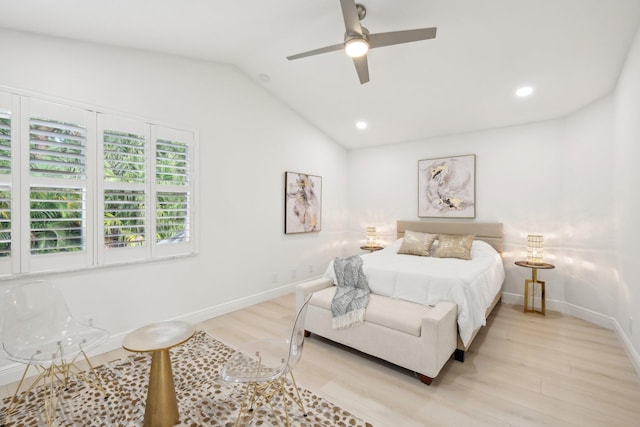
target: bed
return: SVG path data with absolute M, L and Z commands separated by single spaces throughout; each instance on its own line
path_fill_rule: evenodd
M 505 277 L 504 267 L 501 258 L 503 250 L 503 223 L 448 222 L 404 221 L 397 221 L 397 235 L 398 239 L 403 237 L 406 230 L 437 234 L 470 235 L 474 235 L 476 240 L 484 242 L 492 247 L 498 255 L 495 261 L 501 273 L 495 279 L 493 290 L 493 295 L 490 295 L 490 301 L 484 303 L 480 310 L 484 309 L 484 319 L 482 322 L 482 326 L 486 325 L 486 319 L 501 299 L 502 293 L 501 292 Z M 457 346 L 456 359 L 463 361 L 464 357 L 464 353 L 469 347 L 480 327 L 476 327 L 471 333 L 469 337 L 463 341 L 459 336 Z
M 299 285 L 297 291 L 298 305 L 312 293 L 305 330 L 415 371 L 423 382 L 429 384 L 453 353 L 457 361 L 464 361 L 464 355 L 480 328 L 486 324 L 486 318 L 499 301 L 505 276 L 501 258 L 502 248 L 502 224 L 496 223 L 413 221 L 397 221 L 397 240 L 389 244 L 382 250 L 362 255 L 363 269 L 372 292 L 363 325 L 345 329 L 333 329 L 330 325 L 331 318 L 330 305 L 332 296 L 335 292 L 333 268 L 329 265 L 323 277 Z M 397 254 L 407 231 L 413 232 L 448 235 L 475 235 L 471 250 L 471 260 L 405 255 Z

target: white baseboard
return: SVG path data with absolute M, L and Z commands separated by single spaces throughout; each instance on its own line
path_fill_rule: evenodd
M 195 312 L 189 313 L 179 317 L 166 320 L 179 320 L 191 323 L 197 323 L 265 301 L 293 292 L 298 282 L 285 285 L 280 287 L 211 307 Z M 15 362 L 0 367 L 0 386 L 13 383 L 19 380 L 25 369 L 25 365 Z M 87 356 L 91 357 L 121 348 L 123 339 L 131 331 L 127 331 L 122 333 L 111 335 L 105 343 L 89 352 Z
M 636 371 L 640 376 L 640 356 L 633 346 L 617 319 L 571 304 L 564 302 L 546 299 L 546 309 L 561 312 L 603 327 L 615 331 L 629 357 Z M 502 299 L 503 303 L 524 305 L 524 298 L 522 294 L 503 293 Z

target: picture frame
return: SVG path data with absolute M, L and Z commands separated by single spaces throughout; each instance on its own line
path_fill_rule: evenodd
M 475 154 L 437 158 L 431 159 L 423 159 L 418 161 L 418 217 L 425 218 L 476 218 L 476 212 L 476 158 Z
M 318 232 L 321 231 L 322 219 L 322 177 L 305 173 L 291 172 L 287 171 L 285 174 L 285 234 L 306 233 Z

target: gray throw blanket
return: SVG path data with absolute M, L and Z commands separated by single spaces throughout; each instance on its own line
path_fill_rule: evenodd
M 337 284 L 337 289 L 332 301 L 331 308 L 333 317 L 332 322 L 332 327 L 336 329 L 346 328 L 360 324 L 364 321 L 364 317 L 365 309 L 368 303 L 370 291 L 367 280 L 362 268 L 363 262 L 360 256 L 352 256 L 347 258 L 335 258 L 334 263 L 334 268 Z

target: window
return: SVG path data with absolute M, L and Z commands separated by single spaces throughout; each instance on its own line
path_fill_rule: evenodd
M 159 257 L 183 255 L 195 252 L 195 245 L 191 236 L 194 217 L 193 204 L 194 185 L 192 163 L 195 147 L 195 132 L 180 130 L 139 120 L 91 111 L 71 106 L 0 91 L 0 275 L 17 274 L 84 268 L 105 264 L 148 260 Z

